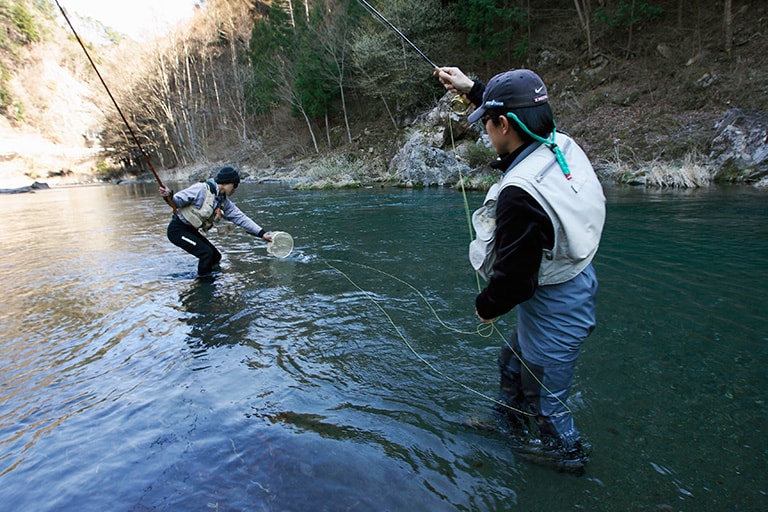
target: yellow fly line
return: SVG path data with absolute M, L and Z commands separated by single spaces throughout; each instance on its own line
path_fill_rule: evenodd
M 557 400 L 565 409 L 560 415 L 572 412 L 565 402 L 550 390 L 546 386 L 526 364 L 498 328 L 495 322 L 480 323 L 474 331 L 463 331 L 450 326 L 442 320 L 437 312 L 423 293 L 411 284 L 388 272 L 360 263 L 354 264 L 368 270 L 379 273 L 406 286 L 415 292 L 424 302 L 442 327 L 455 334 L 468 335 L 479 335 L 488 339 L 494 332 L 514 354 L 528 373 L 532 376 L 543 389 Z M 437 368 L 418 352 L 399 328 L 391 316 L 374 296 L 355 282 L 350 276 L 328 261 L 324 260 L 327 266 L 334 270 L 347 280 L 350 284 L 361 292 L 382 312 L 411 353 L 431 370 L 438 375 L 469 392 L 506 409 L 522 415 L 535 416 L 532 412 L 519 409 L 492 397 L 459 381 Z M 471 214 L 463 175 L 457 161 L 459 179 L 466 215 L 470 242 L 473 238 L 473 231 L 471 221 Z M 452 148 L 455 157 L 455 142 L 452 127 L 449 120 L 449 125 Z M 475 271 L 478 293 L 482 290 L 479 273 Z
M 406 286 L 415 292 L 425 303 L 432 314 L 443 328 L 455 334 L 466 335 L 478 335 L 487 339 L 495 333 L 518 359 L 523 367 L 549 395 L 553 396 L 566 410 L 556 415 L 572 413 L 566 403 L 550 390 L 544 384 L 526 364 L 499 329 L 494 321 L 486 323 L 480 323 L 474 331 L 463 331 L 450 326 L 442 320 L 437 312 L 423 293 L 411 284 L 388 272 L 360 263 L 353 263 L 367 270 L 379 273 Z M 519 409 L 486 394 L 454 378 L 437 368 L 419 353 L 399 328 L 391 316 L 373 294 L 359 286 L 349 275 L 327 260 L 323 260 L 327 266 L 339 273 L 344 278 L 355 288 L 361 292 L 382 312 L 410 352 L 420 361 L 436 374 L 467 391 L 499 406 L 519 414 L 529 416 L 536 416 L 532 412 Z M 470 209 L 463 175 L 457 159 L 457 166 L 467 222 L 470 241 L 474 239 Z M 452 149 L 455 158 L 456 152 L 454 136 L 450 120 L 449 127 Z M 478 293 L 482 290 L 479 273 L 475 271 Z

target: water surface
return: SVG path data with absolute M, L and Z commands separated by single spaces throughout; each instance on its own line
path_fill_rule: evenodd
M 197 260 L 171 245 L 164 236 L 170 212 L 151 185 L 64 188 L 3 197 L 0 322 L 0 498 L 7 510 L 354 510 L 747 511 L 768 509 L 768 483 L 765 476 L 768 319 L 768 193 L 742 188 L 675 193 L 609 188 L 607 229 L 596 262 L 600 282 L 598 328 L 588 340 L 579 363 L 571 404 L 578 424 L 593 444 L 593 458 L 584 477 L 556 473 L 516 458 L 503 435 L 467 429 L 465 418 L 488 413 L 497 385 L 495 359 L 501 339 L 477 334 L 473 303 L 478 284 L 466 261 L 467 221 L 462 194 L 448 190 L 366 190 L 314 193 L 243 183 L 233 199 L 262 226 L 292 232 L 297 248 L 286 261 L 268 257 L 264 244 L 241 231 L 211 237 L 225 254 L 222 274 L 212 285 L 193 281 Z M 515 323 L 512 313 L 498 323 L 507 334 Z M 483 195 L 469 194 L 470 208 L 478 207 Z

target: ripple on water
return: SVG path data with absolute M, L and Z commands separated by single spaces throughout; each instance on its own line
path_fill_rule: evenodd
M 268 192 L 243 183 L 237 203 L 265 224 L 293 233 L 297 252 L 285 261 L 267 257 L 263 244 L 238 231 L 217 242 L 224 250 L 223 272 L 212 285 L 194 282 L 195 261 L 165 241 L 166 212 L 153 187 L 145 193 L 116 187 L 81 191 L 65 208 L 61 202 L 24 212 L 18 197 L 7 203 L 7 218 L 30 218 L 25 230 L 4 230 L 0 277 L 7 285 L 0 310 L 0 491 L 9 509 L 85 510 L 182 509 L 411 509 L 414 503 L 426 510 L 638 510 L 649 507 L 752 509 L 764 503 L 762 424 L 765 418 L 765 301 L 755 300 L 765 288 L 764 221 L 743 214 L 731 215 L 732 201 L 697 204 L 621 197 L 610 202 L 606 234 L 596 264 L 601 282 L 598 325 L 580 360 L 571 405 L 595 450 L 585 479 L 566 477 L 516 460 L 504 436 L 465 429 L 465 416 L 489 411 L 489 403 L 456 383 L 493 395 L 497 385 L 495 359 L 501 340 L 474 333 L 473 301 L 477 284 L 465 265 L 466 237 L 461 195 L 448 191 Z M 52 212 L 84 219 L 44 237 Z M 504 335 L 514 326 L 514 314 L 498 323 Z

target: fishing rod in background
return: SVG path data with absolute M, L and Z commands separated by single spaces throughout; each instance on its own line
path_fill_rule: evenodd
M 365 0 L 357 0 L 366 8 L 386 25 L 390 28 L 406 42 L 434 69 L 440 69 L 437 65 L 427 57 L 425 53 L 422 51 L 407 37 L 393 24 L 383 15 L 368 2 Z
M 127 128 L 131 136 L 133 141 L 139 149 L 147 164 L 160 187 L 165 188 L 165 187 L 151 162 L 149 155 L 142 146 L 107 85 L 74 27 L 70 21 L 64 9 L 61 5 L 58 0 L 54 0 L 85 54 L 115 107 Z M 177 208 L 170 197 L 164 197 L 165 201 L 169 204 L 175 213 L 178 213 Z
M 420 49 L 391 22 L 381 13 L 366 0 L 358 0 L 367 10 L 392 30 L 409 45 L 430 65 L 433 70 L 439 70 L 439 67 Z M 465 114 L 469 107 L 469 101 L 462 95 L 457 95 L 450 101 L 451 109 L 458 114 Z

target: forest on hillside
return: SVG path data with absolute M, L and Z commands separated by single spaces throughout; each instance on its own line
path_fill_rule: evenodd
M 766 7 L 762 2 L 666 0 L 420 0 L 204 0 L 189 24 L 155 40 L 134 43 L 103 27 L 80 35 L 121 111 L 99 90 L 103 85 L 83 71 L 84 55 L 69 51 L 70 67 L 89 84 L 104 120 L 98 139 L 110 152 L 110 163 L 141 171 L 142 163 L 136 141 L 158 167 L 170 168 L 226 158 L 258 168 L 286 160 L 366 145 L 388 151 L 386 142 L 422 112 L 434 106 L 445 92 L 433 77 L 430 62 L 457 66 L 485 81 L 496 72 L 515 67 L 532 67 L 547 80 L 561 123 L 600 158 L 680 158 L 701 148 L 703 128 L 730 106 L 766 111 Z M 74 48 L 76 41 L 53 0 L 0 0 L 0 106 L 3 116 L 14 123 L 24 123 L 24 109 L 7 86 L 8 79 L 23 63 L 24 48 L 64 40 Z M 424 56 L 395 33 L 394 27 L 407 37 Z M 667 139 L 661 151 L 659 137 Z

